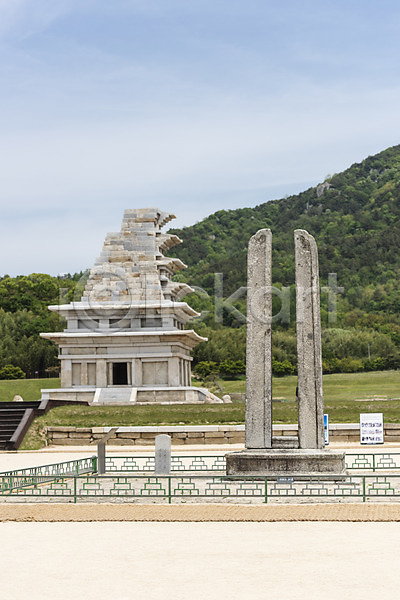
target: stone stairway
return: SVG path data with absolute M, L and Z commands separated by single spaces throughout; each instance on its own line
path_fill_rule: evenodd
M 22 424 L 25 421 L 36 412 L 40 405 L 40 401 L 36 401 L 32 402 L 0 402 L 0 450 L 15 449 L 19 446 L 16 439 L 14 439 L 18 429 Z
M 22 442 L 30 426 L 36 417 L 43 415 L 52 408 L 64 405 L 87 405 L 87 402 L 79 401 L 72 402 L 70 401 L 44 399 L 40 401 L 25 402 L 0 402 L 0 450 L 17 450 Z

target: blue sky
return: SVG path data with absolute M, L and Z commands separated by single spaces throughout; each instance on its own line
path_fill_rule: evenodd
M 78 271 L 92 265 L 107 232 L 119 230 L 123 209 L 156 205 L 177 215 L 174 226 L 190 225 L 217 210 L 249 206 L 297 192 L 323 181 L 327 174 L 337 172 L 400 141 L 400 2 L 389 0 L 141 0 L 0 0 L 0 257 L 0 274 Z

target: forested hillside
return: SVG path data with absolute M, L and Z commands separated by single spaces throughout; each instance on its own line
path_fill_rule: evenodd
M 338 296 L 337 317 L 328 319 L 328 301 L 326 293 L 321 295 L 322 308 L 324 372 L 369 370 L 400 367 L 400 144 L 366 159 L 343 172 L 329 177 L 319 185 L 300 194 L 249 208 L 217 212 L 191 227 L 169 230 L 180 236 L 184 242 L 169 253 L 182 259 L 189 267 L 175 277 L 205 290 L 187 297 L 187 301 L 204 314 L 193 327 L 210 338 L 209 343 L 198 346 L 194 353 L 198 373 L 203 377 L 219 372 L 227 376 L 243 372 L 245 356 L 245 324 L 239 313 L 234 313 L 233 306 L 245 315 L 245 295 L 242 291 L 228 307 L 221 298 L 215 302 L 215 273 L 223 273 L 223 296 L 227 298 L 246 283 L 247 240 L 260 228 L 271 228 L 273 235 L 273 280 L 276 287 L 291 286 L 290 319 L 275 323 L 273 354 L 275 374 L 294 373 L 296 369 L 294 306 L 294 262 L 293 229 L 300 228 L 308 230 L 316 239 L 319 251 L 321 284 L 326 286 L 329 273 L 337 273 L 337 283 L 344 291 Z M 38 370 L 41 374 L 57 365 L 57 351 L 54 345 L 39 338 L 39 332 L 61 329 L 62 325 L 58 317 L 47 310 L 47 304 L 58 302 L 60 288 L 66 289 L 68 301 L 81 274 L 59 278 L 41 274 L 12 278 L 5 275 L 0 279 L 0 369 L 9 364 L 19 367 L 30 377 Z M 279 299 L 275 298 L 275 313 L 280 311 Z
M 204 307 L 211 312 L 206 319 L 207 327 L 200 323 L 197 328 L 211 337 L 211 344 L 200 346 L 195 352 L 197 358 L 219 361 L 223 353 L 222 347 L 213 351 L 213 346 L 219 346 L 220 326 L 214 322 L 212 297 L 215 291 L 215 273 L 223 273 L 223 295 L 227 297 L 246 284 L 247 241 L 259 228 L 271 228 L 273 235 L 273 281 L 276 286 L 294 286 L 294 254 L 293 231 L 297 228 L 306 229 L 316 238 L 319 251 L 321 284 L 326 286 L 329 273 L 337 273 L 337 285 L 344 289 L 338 297 L 336 321 L 327 319 L 327 295 L 321 295 L 324 336 L 324 371 L 357 370 L 382 366 L 390 368 L 399 366 L 400 322 L 400 144 L 366 159 L 343 172 L 329 177 L 319 185 L 300 194 L 262 204 L 253 208 L 219 211 L 191 227 L 171 230 L 184 241 L 172 251 L 188 265 L 188 269 L 178 274 L 180 279 L 203 288 L 211 297 L 197 295 L 191 300 L 198 309 Z M 286 371 L 295 370 L 293 293 L 290 323 L 275 323 L 274 355 L 277 362 L 288 360 L 291 365 Z M 230 310 L 224 310 L 224 323 L 239 329 L 241 325 Z M 235 345 L 235 336 L 240 336 L 233 329 L 227 339 L 229 346 Z M 234 303 L 242 312 L 246 309 L 243 299 Z
M 174 255 L 182 259 L 189 267 L 180 276 L 212 292 L 214 272 L 224 273 L 225 290 L 229 294 L 246 283 L 246 261 L 248 240 L 257 230 L 264 227 L 271 228 L 273 235 L 273 258 L 274 280 L 288 286 L 294 281 L 293 234 L 295 228 L 306 229 L 317 239 L 319 251 L 321 277 L 325 279 L 330 271 L 338 273 L 339 284 L 346 286 L 346 294 L 356 301 L 351 291 L 356 286 L 382 285 L 386 291 L 380 290 L 386 308 L 400 309 L 400 298 L 391 292 L 393 286 L 398 288 L 400 268 L 400 144 L 354 165 L 342 173 L 333 175 L 320 185 L 295 196 L 268 202 L 255 207 L 226 211 L 219 211 L 191 227 L 170 230 L 181 237 L 183 244 L 173 248 Z M 383 304 L 375 303 L 370 308 L 383 308 Z
M 58 315 L 49 311 L 47 305 L 58 303 L 61 295 L 67 302 L 71 300 L 74 288 L 82 274 L 68 275 L 61 277 L 52 277 L 46 274 L 35 273 L 28 276 L 21 276 L 13 278 L 6 275 L 0 278 L 0 379 L 18 377 L 22 374 L 16 369 L 6 368 L 10 365 L 17 367 L 28 377 L 57 375 L 58 370 L 57 347 L 53 344 L 39 337 L 40 332 L 49 331 L 57 331 L 63 329 L 63 324 Z

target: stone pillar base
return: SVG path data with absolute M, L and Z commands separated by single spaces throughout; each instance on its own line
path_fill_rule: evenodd
M 323 475 L 334 476 L 341 476 L 346 475 L 345 460 L 345 453 L 340 451 L 312 449 L 255 449 L 226 454 L 226 467 L 227 475 L 236 476 L 283 476 L 287 477 L 296 476 L 319 476 Z

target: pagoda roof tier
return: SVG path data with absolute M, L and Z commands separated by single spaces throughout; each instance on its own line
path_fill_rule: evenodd
M 171 257 L 164 257 L 163 252 L 182 242 L 178 236 L 161 232 L 161 228 L 175 216 L 161 211 L 157 208 L 125 210 L 120 232 L 107 235 L 100 255 L 91 271 L 82 296 L 95 301 L 112 301 L 116 298 L 122 302 L 129 300 L 138 301 L 161 301 L 165 299 L 175 299 L 175 288 L 179 291 L 181 297 L 183 292 L 189 293 L 192 289 L 167 285 L 165 278 L 169 279 L 176 273 L 187 266 L 179 259 Z
M 157 239 L 159 250 L 164 252 L 177 245 L 181 243 L 182 243 L 182 241 L 178 236 L 171 234 L 164 233 L 161 233 L 157 234 Z
M 174 274 L 183 269 L 188 268 L 179 258 L 166 257 L 162 255 L 158 255 L 157 262 L 158 268 L 162 267 L 166 268 Z
M 186 321 L 187 319 L 200 316 L 201 315 L 185 302 L 177 302 L 165 300 L 161 302 L 146 302 L 142 301 L 138 302 L 92 302 L 84 301 L 74 302 L 69 304 L 59 305 L 51 305 L 48 307 L 50 311 L 56 312 L 67 318 L 71 318 L 73 314 L 77 315 L 81 314 L 88 315 L 98 315 L 101 313 L 106 313 L 110 315 L 117 314 L 121 312 L 127 315 L 133 316 L 136 314 L 143 314 L 150 311 L 156 311 L 161 314 L 169 313 L 186 317 Z M 176 283 L 176 286 L 185 285 Z
M 52 341 L 56 343 L 60 346 L 79 345 L 85 344 L 85 346 L 103 344 L 109 341 L 125 343 L 131 340 L 133 344 L 137 345 L 141 342 L 179 342 L 183 343 L 190 348 L 194 348 L 198 343 L 207 341 L 208 338 L 202 337 L 193 330 L 147 331 L 118 331 L 114 332 L 110 331 L 106 333 L 93 331 L 41 333 L 41 337 Z
M 127 209 L 124 211 L 123 224 L 123 229 L 130 226 L 133 223 L 151 222 L 161 228 L 167 224 L 167 223 L 176 218 L 174 214 L 166 212 L 161 211 L 157 208 L 153 208 L 131 209 Z

